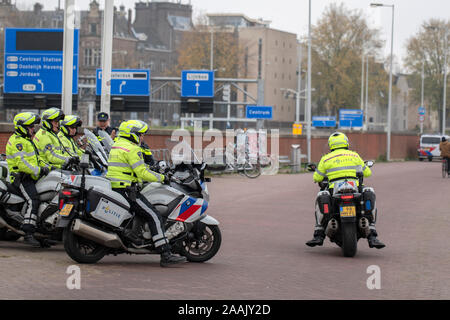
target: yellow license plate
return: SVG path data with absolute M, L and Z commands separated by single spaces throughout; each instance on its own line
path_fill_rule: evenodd
M 70 213 L 74 205 L 72 204 L 65 204 L 63 208 L 61 209 L 60 214 L 62 216 L 68 216 Z
M 340 216 L 343 217 L 355 217 L 356 215 L 356 210 L 355 206 L 342 206 L 344 207 L 340 207 Z

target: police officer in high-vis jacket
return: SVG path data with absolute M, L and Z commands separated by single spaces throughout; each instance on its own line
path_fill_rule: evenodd
M 131 206 L 131 210 L 137 214 L 143 216 L 148 222 L 154 245 L 161 253 L 161 259 L 160 263 L 163 267 L 178 263 L 185 262 L 187 258 L 174 255 L 170 252 L 170 248 L 162 222 L 161 216 L 148 200 L 137 191 L 134 193 L 133 189 L 139 181 L 152 182 L 164 182 L 166 178 L 162 175 L 150 170 L 149 166 L 145 163 L 140 145 L 143 140 L 144 134 L 148 131 L 148 126 L 145 122 L 138 120 L 130 120 L 122 123 L 119 128 L 118 138 L 111 149 L 108 161 L 108 171 L 106 177 L 110 179 L 112 188 L 126 198 Z M 135 245 L 143 245 L 139 238 L 129 233 L 127 236 Z
M 82 126 L 82 122 L 81 118 L 75 115 L 66 115 L 63 120 L 60 121 L 60 130 L 57 135 L 66 151 L 68 151 L 71 156 L 76 156 L 80 157 L 84 154 L 84 150 L 79 147 L 74 138 L 77 134 L 77 128 Z
M 64 114 L 60 109 L 54 108 L 46 109 L 42 114 L 42 121 L 40 130 L 36 134 L 33 140 L 39 151 L 46 162 L 58 168 L 63 168 L 67 165 L 74 162 L 79 161 L 78 156 L 74 157 L 68 152 L 62 144 L 57 134 L 59 133 L 60 121 L 64 119 Z
M 329 181 L 329 189 L 331 193 L 327 191 L 320 192 L 318 196 L 325 197 L 331 197 L 334 186 L 334 181 L 346 178 L 352 178 L 357 179 L 357 170 L 362 168 L 364 177 L 371 177 L 371 170 L 364 162 L 359 155 L 355 152 L 348 150 L 349 144 L 347 136 L 339 132 L 335 132 L 329 137 L 328 144 L 331 152 L 322 157 L 316 170 L 313 177 L 314 182 L 321 182 L 327 177 Z M 309 246 L 313 247 L 317 245 L 322 246 L 325 238 L 324 226 L 322 225 L 323 215 L 317 205 L 315 214 L 316 222 L 313 239 L 305 243 Z M 370 248 L 375 248 L 380 249 L 386 246 L 382 242 L 377 239 L 377 233 L 375 228 L 376 216 L 376 206 L 370 211 L 369 224 L 370 233 L 367 238 Z M 363 193 L 375 201 L 375 194 L 373 188 L 363 188 Z M 331 199 L 328 200 L 331 204 Z
M 35 184 L 40 177 L 47 175 L 52 168 L 42 158 L 32 139 L 35 130 L 34 126 L 40 123 L 40 116 L 30 112 L 18 113 L 14 118 L 14 124 L 15 132 L 9 139 L 6 146 L 6 151 L 8 167 L 10 174 L 11 183 L 19 188 L 27 202 L 27 210 L 25 214 L 22 229 L 25 233 L 24 239 L 26 243 L 35 247 L 39 247 L 40 243 L 34 238 L 33 234 L 36 228 L 36 222 L 40 203 Z

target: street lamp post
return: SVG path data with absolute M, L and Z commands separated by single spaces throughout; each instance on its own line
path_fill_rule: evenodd
M 447 49 L 448 43 L 447 44 L 448 38 L 448 28 L 447 25 L 445 29 L 444 44 L 444 75 L 443 96 L 443 109 L 442 130 L 442 135 L 445 135 L 446 131 L 446 92 L 447 72 L 447 55 L 448 47 Z
M 373 7 L 391 7 L 392 9 L 392 16 L 391 39 L 391 47 L 390 62 L 389 85 L 388 109 L 387 130 L 387 148 L 386 157 L 387 161 L 390 161 L 390 157 L 391 133 L 391 120 L 392 98 L 392 83 L 393 61 L 393 47 L 394 25 L 394 5 L 388 5 L 380 3 L 371 3 L 370 6 Z
M 307 79 L 308 77 L 307 84 L 307 116 L 306 120 L 307 128 L 307 150 L 308 162 L 311 162 L 311 41 L 311 0 L 309 0 L 309 12 L 308 35 L 308 74 Z

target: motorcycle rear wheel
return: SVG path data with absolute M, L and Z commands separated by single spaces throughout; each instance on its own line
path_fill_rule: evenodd
M 64 247 L 66 252 L 69 256 L 71 258 L 78 263 L 87 264 L 93 264 L 99 261 L 105 256 L 107 252 L 107 248 L 99 244 L 76 235 L 71 231 L 69 226 L 64 229 L 63 233 L 63 237 Z
M 346 257 L 353 257 L 356 255 L 357 249 L 357 237 L 356 224 L 354 223 L 341 223 L 342 244 L 341 248 L 342 248 L 343 255 Z
M 219 227 L 215 225 L 206 225 L 204 229 L 203 234 L 201 240 L 195 239 L 187 239 L 182 242 L 179 251 L 180 254 L 186 257 L 188 261 L 193 262 L 204 262 L 210 259 L 215 256 L 219 249 L 221 245 L 221 233 Z

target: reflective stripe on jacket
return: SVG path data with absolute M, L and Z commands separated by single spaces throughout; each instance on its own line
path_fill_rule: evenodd
M 65 151 L 57 135 L 54 133 L 41 128 L 36 134 L 33 140 L 40 153 L 45 161 L 50 164 L 60 169 L 62 165 L 63 165 L 67 158 L 69 158 L 72 156 Z
M 164 176 L 153 171 L 145 164 L 142 152 L 141 147 L 124 138 L 119 138 L 112 147 L 108 161 L 108 171 L 106 176 L 111 182 L 112 188 L 124 188 L 139 181 L 156 182 L 161 182 L 164 180 Z
M 47 166 L 39 153 L 37 148 L 29 138 L 26 138 L 18 134 L 13 134 L 9 139 L 6 146 L 6 150 L 7 160 L 8 166 L 10 173 L 17 173 L 22 172 L 28 174 L 35 180 L 39 179 L 40 171 L 40 167 Z M 11 174 L 11 182 L 13 182 L 14 178 Z
M 321 182 L 326 176 L 331 181 L 341 178 L 348 177 L 356 178 L 356 173 L 358 169 L 363 171 L 364 177 L 368 177 L 371 176 L 371 171 L 369 167 L 366 167 L 364 162 L 357 153 L 346 149 L 337 149 L 327 154 L 322 157 L 316 170 L 313 177 L 314 182 Z M 335 183 L 330 183 L 328 188 L 333 188 Z
M 72 137 L 69 137 L 65 135 L 61 130 L 57 135 L 65 149 L 71 153 L 71 156 L 77 156 L 81 157 L 84 153 L 84 152 L 77 144 Z

